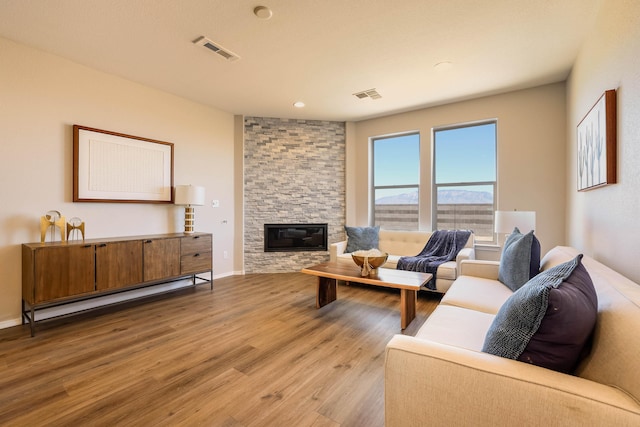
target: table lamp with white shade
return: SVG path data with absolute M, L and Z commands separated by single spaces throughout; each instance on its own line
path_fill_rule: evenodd
M 194 206 L 203 206 L 205 203 L 205 188 L 202 186 L 184 185 L 180 185 L 175 187 L 175 204 L 185 206 L 185 227 L 184 234 L 194 234 Z
M 495 211 L 495 231 L 498 235 L 498 245 L 500 241 L 499 237 L 501 233 L 507 235 L 512 233 L 516 227 L 524 234 L 525 234 L 532 230 L 535 230 L 536 220 L 536 215 L 535 211 L 512 211 Z

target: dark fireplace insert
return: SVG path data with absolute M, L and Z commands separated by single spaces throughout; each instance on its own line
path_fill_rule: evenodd
M 264 224 L 264 252 L 285 251 L 328 251 L 328 223 L 322 224 Z

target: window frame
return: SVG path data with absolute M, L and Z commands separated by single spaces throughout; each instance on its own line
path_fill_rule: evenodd
M 437 229 L 438 223 L 438 191 L 440 187 L 448 187 L 491 186 L 493 187 L 493 196 L 492 213 L 497 210 L 498 172 L 498 118 L 462 123 L 437 127 L 432 128 L 432 167 L 431 206 L 432 210 L 431 217 L 432 229 Z M 436 178 L 437 163 L 436 148 L 436 136 L 437 132 L 467 128 L 487 125 L 492 123 L 495 127 L 494 142 L 495 181 L 475 181 L 457 182 L 437 183 Z M 478 239 L 476 235 L 476 243 L 492 245 L 497 243 L 495 228 L 495 216 L 492 214 L 491 236 L 491 240 Z
M 422 135 L 418 130 L 410 131 L 385 135 L 380 136 L 370 137 L 371 156 L 370 161 L 370 179 L 371 183 L 370 187 L 369 226 L 376 226 L 376 199 L 375 201 L 376 190 L 397 189 L 416 189 L 418 193 L 418 206 L 417 229 L 420 227 L 420 188 L 422 180 L 421 170 L 420 166 L 422 162 L 418 161 L 418 182 L 414 184 L 382 185 L 376 186 L 375 178 L 376 174 L 375 165 L 375 143 L 378 141 L 415 135 L 418 139 L 418 156 L 419 160 L 422 146 Z

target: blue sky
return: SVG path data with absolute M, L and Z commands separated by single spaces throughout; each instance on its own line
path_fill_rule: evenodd
M 388 185 L 419 184 L 419 146 L 420 138 L 419 134 L 413 134 L 404 136 L 375 140 L 375 147 L 374 158 L 375 186 Z
M 495 138 L 496 127 L 494 123 L 439 131 L 437 131 L 435 136 L 436 150 L 435 155 L 438 166 L 436 170 L 436 183 L 482 181 L 494 181 L 496 177 L 496 161 Z
M 495 140 L 496 126 L 494 122 L 482 125 L 436 131 L 436 146 L 435 155 L 438 166 L 436 173 L 436 183 L 479 181 L 494 181 L 496 177 L 496 153 Z M 414 134 L 376 140 L 374 156 L 375 186 L 392 185 L 419 184 L 420 134 Z M 376 198 L 392 194 L 397 194 L 408 191 L 390 191 L 376 193 Z M 422 149 L 431 150 L 430 134 L 422 143 Z

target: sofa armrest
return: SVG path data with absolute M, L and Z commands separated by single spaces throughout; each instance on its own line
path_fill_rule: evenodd
M 385 360 L 385 427 L 434 425 L 479 426 L 512 425 L 554 425 L 573 426 L 596 425 L 636 425 L 640 419 L 640 405 L 622 391 L 606 385 L 524 363 L 483 353 L 397 334 L 387 345 Z
M 347 246 L 347 240 L 339 242 L 330 244 L 330 261 L 333 262 L 337 261 L 337 256 L 342 254 L 346 252 L 345 251 Z
M 457 271 L 459 275 L 461 271 L 461 264 L 463 260 L 475 260 L 475 250 L 472 246 L 471 248 L 464 248 L 460 250 L 456 257 Z
M 461 262 L 460 275 L 471 276 L 485 278 L 494 280 L 498 280 L 499 266 L 499 262 L 495 261 L 479 260 L 463 260 Z

